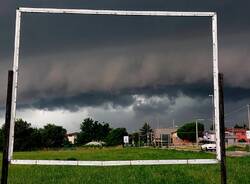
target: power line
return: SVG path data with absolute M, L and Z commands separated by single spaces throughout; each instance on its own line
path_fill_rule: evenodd
M 230 112 L 224 114 L 226 115 L 223 116 L 228 116 L 232 114 L 240 111 L 246 108 L 246 106 L 243 106 Z

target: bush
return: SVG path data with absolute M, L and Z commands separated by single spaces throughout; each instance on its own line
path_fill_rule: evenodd
M 244 139 L 240 139 L 239 142 L 246 142 L 246 140 Z
M 246 145 L 245 150 L 245 151 L 250 152 L 250 146 L 248 145 Z

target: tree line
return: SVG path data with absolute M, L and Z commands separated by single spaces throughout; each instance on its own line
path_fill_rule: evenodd
M 14 141 L 14 150 L 17 151 L 36 150 L 40 149 L 53 148 L 58 148 L 74 146 L 67 140 L 67 130 L 61 126 L 58 126 L 54 124 L 47 124 L 42 128 L 38 128 L 32 127 L 30 123 L 21 119 L 17 119 L 15 122 Z M 101 123 L 90 118 L 86 118 L 80 125 L 80 131 L 77 135 L 75 146 L 80 146 L 92 141 L 100 141 L 105 142 L 107 146 L 112 146 L 119 145 L 123 144 L 123 136 L 128 135 L 126 128 L 111 128 L 109 124 L 104 122 Z M 4 137 L 4 131 L 5 127 L 4 124 L 0 130 L 0 149 L 4 148 L 3 147 Z
M 80 125 L 80 130 L 75 141 L 75 145 L 73 145 L 68 141 L 67 137 L 67 133 L 66 129 L 61 126 L 58 126 L 54 124 L 48 124 L 41 128 L 36 128 L 31 126 L 31 124 L 21 119 L 17 119 L 15 122 L 14 141 L 14 150 L 17 151 L 31 150 L 53 148 L 58 148 L 76 146 L 82 146 L 91 141 L 104 142 L 106 146 L 114 146 L 123 144 L 123 137 L 129 135 L 126 128 L 111 128 L 109 123 L 102 122 L 96 121 L 90 118 L 84 119 Z M 129 136 L 130 142 L 134 145 L 140 145 L 147 144 L 153 140 L 149 140 L 150 136 L 149 136 L 153 131 L 149 124 L 150 123 L 145 123 L 142 127 L 138 132 L 134 132 Z M 193 142 L 196 140 L 195 123 L 193 122 L 184 125 L 177 130 L 177 134 L 179 138 Z M 3 149 L 4 133 L 5 125 L 0 130 L 0 149 Z M 204 130 L 204 125 L 199 123 L 198 124 L 198 133 L 201 137 Z
M 17 119 L 15 122 L 14 141 L 14 150 L 17 151 L 32 150 L 46 148 L 57 148 L 62 147 L 67 144 L 68 144 L 68 141 L 65 136 L 67 132 L 66 129 L 61 126 L 57 126 L 53 124 L 48 124 L 46 125 L 42 128 L 36 128 L 32 127 L 30 123 L 21 119 Z M 1 149 L 3 147 L 4 137 L 4 131 L 5 127 L 3 124 L 3 126 L 0 130 L 0 145 Z

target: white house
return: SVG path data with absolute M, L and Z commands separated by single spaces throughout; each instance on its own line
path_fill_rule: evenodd
M 79 133 L 75 132 L 72 132 L 74 133 L 70 133 L 66 135 L 68 140 L 71 144 L 75 144 L 75 139 L 76 141 L 77 135 Z

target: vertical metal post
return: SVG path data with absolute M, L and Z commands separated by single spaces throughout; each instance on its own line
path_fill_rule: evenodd
M 221 143 L 220 141 L 221 153 L 221 163 L 220 161 L 221 169 L 221 184 L 225 184 L 227 183 L 226 168 L 226 161 L 225 144 L 225 133 L 224 116 L 224 101 L 223 84 L 223 74 L 219 74 L 219 85 L 220 95 L 219 100 L 220 120 L 220 137 Z
M 218 85 L 219 80 L 219 76 L 218 57 L 218 48 L 217 29 L 217 16 L 215 13 L 212 18 L 212 29 L 213 47 L 213 72 L 214 90 L 214 114 L 215 126 L 216 144 L 216 150 L 217 160 L 219 161 L 221 160 L 220 143 L 220 134 L 219 123 L 220 119 L 219 106 L 219 83 Z
M 7 92 L 6 111 L 5 119 L 4 136 L 3 154 L 2 163 L 2 171 L 1 180 L 1 184 L 7 184 L 8 177 L 9 159 L 9 140 L 10 126 L 11 116 L 12 98 L 13 80 L 13 71 L 9 71 L 8 74 L 8 81 Z
M 13 82 L 12 97 L 11 116 L 10 126 L 9 145 L 9 160 L 11 160 L 13 155 L 14 137 L 15 116 L 16 114 L 16 106 L 17 88 L 18 69 L 19 58 L 19 54 L 20 36 L 20 32 L 21 16 L 21 12 L 18 10 L 16 10 L 16 18 L 15 37 L 15 42 L 14 53 L 13 72 Z

